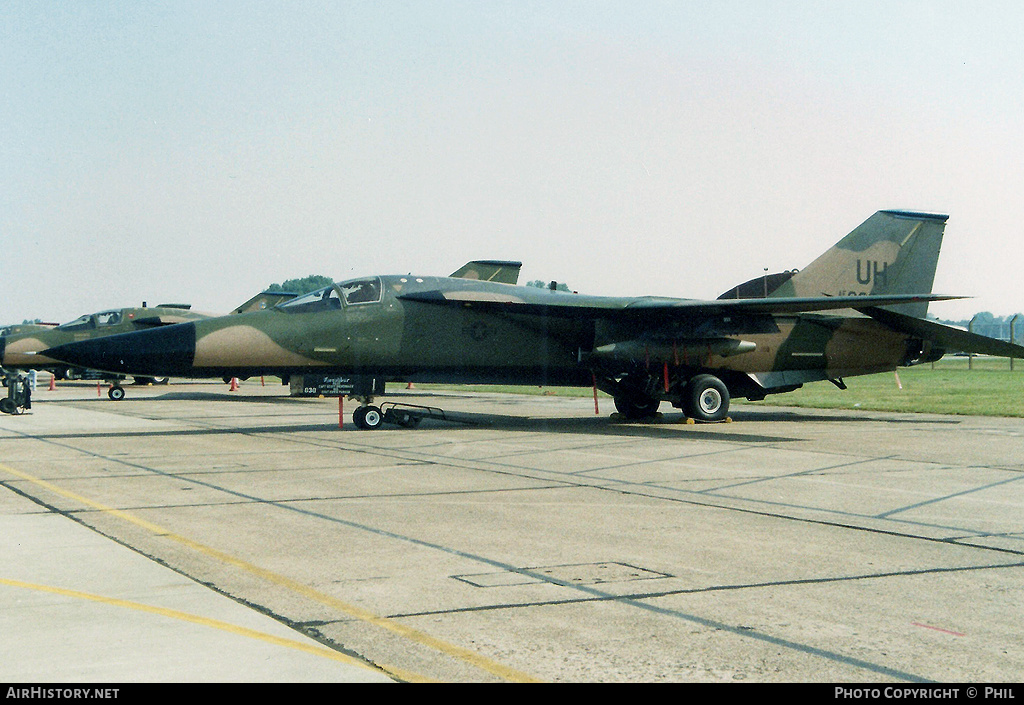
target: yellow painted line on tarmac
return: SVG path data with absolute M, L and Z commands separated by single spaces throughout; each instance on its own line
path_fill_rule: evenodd
M 446 642 L 430 635 L 336 598 L 299 582 L 178 534 L 124 511 L 109 507 L 13 468 L 0 463 L 0 468 L 10 474 L 64 497 L 147 530 L 158 536 L 171 540 L 224 563 L 238 568 L 362 621 L 399 635 L 409 640 L 431 648 L 508 681 L 517 682 L 537 682 L 536 678 L 491 660 L 472 651 Z
M 377 669 L 351 656 L 333 650 L 270 634 L 222 621 L 172 609 L 80 591 L 4 578 L 0 578 L 1 585 L 49 593 L 162 616 L 224 631 L 276 645 L 294 649 L 333 660 L 353 665 L 376 672 Z

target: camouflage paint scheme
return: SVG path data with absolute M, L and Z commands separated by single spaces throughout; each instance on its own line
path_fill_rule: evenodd
M 56 324 L 51 324 L 40 323 L 36 324 L 16 324 L 0 327 L 0 338 L 8 336 L 20 335 L 26 333 L 38 332 L 52 329 L 56 327 Z
M 173 324 L 210 316 L 189 311 L 188 305 L 170 304 L 151 308 L 147 307 L 114 309 L 86 315 L 59 326 L 12 333 L 0 337 L 0 367 L 7 371 L 25 369 L 56 370 L 60 377 L 68 366 L 41 353 L 45 350 L 58 345 L 85 340 L 97 337 L 139 330 L 154 326 Z
M 46 349 L 68 343 L 213 317 L 213 314 L 194 312 L 188 304 L 162 304 L 151 308 L 145 304 L 141 307 L 119 308 L 85 315 L 58 326 L 29 324 L 5 327 L 0 339 L 0 369 L 7 371 L 31 369 L 56 371 L 62 377 L 69 366 L 43 354 Z M 233 313 L 262 310 L 294 297 L 293 293 L 262 292 L 238 307 Z
M 930 293 L 947 216 L 881 210 L 803 270 L 762 280 L 766 295 L 708 301 L 652 297 L 606 297 L 564 293 L 515 285 L 520 263 L 472 262 L 451 277 L 380 276 L 345 281 L 264 311 L 209 319 L 61 347 L 46 353 L 67 361 L 120 373 L 196 377 L 246 377 L 263 374 L 339 373 L 406 381 L 499 382 L 508 384 L 597 386 L 613 396 L 617 410 L 630 417 L 649 415 L 665 400 L 697 419 L 711 422 L 726 417 L 730 396 L 758 399 L 814 381 L 829 380 L 843 388 L 843 377 L 884 371 L 939 358 L 947 349 L 1022 357 L 1024 348 L 922 320 L 929 302 L 951 298 Z

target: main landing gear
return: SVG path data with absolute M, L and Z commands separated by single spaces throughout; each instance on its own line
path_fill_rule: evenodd
M 701 374 L 692 378 L 684 385 L 681 400 L 681 408 L 688 417 L 699 421 L 710 422 L 724 421 L 727 417 L 730 400 L 730 395 L 727 387 L 721 380 L 710 374 Z
M 701 373 L 685 379 L 677 376 L 666 392 L 663 380 L 647 374 L 630 373 L 622 376 L 617 380 L 606 378 L 598 383 L 599 388 L 611 394 L 617 412 L 630 421 L 653 417 L 664 399 L 669 401 L 689 418 L 699 422 L 719 422 L 727 419 L 730 401 L 730 393 L 726 384 L 713 374 Z
M 107 394 L 110 399 L 116 401 L 123 400 L 126 396 L 126 389 L 120 384 L 125 377 L 120 377 L 106 380 L 110 385 Z M 169 378 L 165 377 L 135 377 L 133 382 L 137 385 L 165 385 L 169 384 Z M 230 378 L 225 381 L 230 383 Z

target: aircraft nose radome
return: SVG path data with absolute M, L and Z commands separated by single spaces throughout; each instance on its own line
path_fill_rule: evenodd
M 172 376 L 185 376 L 191 370 L 196 340 L 194 323 L 182 323 L 152 330 L 132 332 L 87 340 L 58 346 L 44 352 L 48 356 L 78 367 L 131 375 Z

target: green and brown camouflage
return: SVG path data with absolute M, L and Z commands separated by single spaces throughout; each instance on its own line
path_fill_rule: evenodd
M 214 317 L 216 315 L 192 311 L 190 304 L 168 303 L 150 307 L 144 303 L 141 307 L 112 309 L 85 315 L 62 325 L 42 325 L 28 324 L 4 327 L 0 340 L 0 370 L 9 371 L 33 369 L 51 371 L 60 379 L 81 371 L 41 354 L 44 350 L 61 345 L 90 339 Z M 293 293 L 264 291 L 251 298 L 234 310 L 233 314 L 263 310 L 296 297 Z
M 947 216 L 899 211 L 879 211 L 835 245 L 769 294 L 776 298 L 790 297 L 863 295 L 916 294 L 932 291 Z M 898 312 L 921 318 L 926 316 L 928 301 L 891 308 Z
M 0 368 L 7 371 L 33 369 L 54 371 L 59 378 L 68 374 L 68 366 L 41 353 L 48 348 L 103 336 L 148 329 L 157 326 L 175 324 L 212 316 L 191 311 L 188 304 L 162 304 L 156 307 L 119 308 L 84 315 L 70 322 L 56 326 L 11 327 L 0 339 Z
M 608 297 L 565 293 L 486 280 L 483 267 L 466 265 L 475 277 L 371 276 L 335 284 L 268 309 L 62 346 L 46 353 L 67 362 L 125 374 L 195 377 L 330 374 L 357 376 L 376 380 L 595 386 L 611 394 L 619 412 L 631 417 L 652 414 L 664 400 L 702 421 L 724 419 L 731 396 L 758 399 L 814 381 L 830 380 L 842 389 L 844 377 L 885 371 L 938 358 L 948 349 L 1024 357 L 1024 348 L 928 322 L 906 312 L 922 312 L 927 302 L 955 298 L 930 294 L 946 216 L 882 210 L 802 271 L 787 276 L 768 297 L 727 298 L 710 301 L 656 297 Z M 357 424 L 372 428 L 381 415 L 364 393 Z
M 58 324 L 40 323 L 25 323 L 23 324 L 13 324 L 0 327 L 0 338 L 31 333 L 39 332 L 55 328 Z

